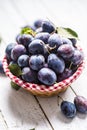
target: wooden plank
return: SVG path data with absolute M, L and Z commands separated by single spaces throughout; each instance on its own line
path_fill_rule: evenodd
M 0 77 L 0 81 L 1 85 L 0 91 L 1 95 L 0 96 L 0 108 L 2 112 L 6 122 L 9 130 L 26 130 L 34 128 L 37 128 L 34 130 L 43 130 L 41 129 L 47 130 L 51 130 L 51 128 L 44 116 L 44 115 L 39 107 L 39 106 L 35 99 L 32 95 L 25 91 L 21 89 L 17 92 L 10 88 L 10 82 L 8 78 L 1 76 Z M 16 29 L 20 27 L 22 23 L 18 22 L 17 26 L 11 21 L 16 20 L 17 20 L 17 15 L 15 10 L 14 10 L 9 2 L 9 1 L 5 0 L 2 4 L 2 8 L 0 8 L 0 16 L 1 18 L 0 29 L 1 27 L 0 31 L 3 38 L 5 42 L 9 41 L 11 37 L 11 41 L 12 40 L 14 36 L 16 31 L 17 31 Z M 5 44 L 2 44 L 2 46 L 5 46 Z M 8 2 L 6 3 L 4 5 L 4 2 Z M 6 22 L 7 24 L 4 26 L 4 25 Z M 13 16 L 14 14 L 14 19 L 13 18 L 12 14 Z M 6 6 L 6 4 L 7 5 L 7 9 Z M 4 15 L 7 14 L 6 16 Z M 0 129 L 3 130 L 5 129 Z M 5 7 L 5 11 L 4 9 Z M 8 20 L 9 18 L 9 22 Z M 4 27 L 4 29 L 2 28 Z M 13 12 L 15 13 L 12 13 Z M 5 82 L 2 82 L 3 81 Z

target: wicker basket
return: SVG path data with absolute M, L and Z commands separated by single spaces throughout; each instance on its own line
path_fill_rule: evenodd
M 77 79 L 80 75 L 81 74 L 84 67 L 84 60 L 82 63 L 74 74 L 70 77 L 60 82 L 55 84 L 52 86 L 38 85 L 39 84 L 29 83 L 24 81 L 17 77 L 12 74 L 8 68 L 8 65 L 6 57 L 4 57 L 3 62 L 3 67 L 6 74 L 11 80 L 12 81 L 20 86 L 25 89 L 32 93 L 33 95 L 44 96 L 51 96 L 56 95 L 61 92 L 65 91 L 69 86 L 70 84 L 71 86 L 71 83 Z M 81 47 L 80 50 L 82 50 Z

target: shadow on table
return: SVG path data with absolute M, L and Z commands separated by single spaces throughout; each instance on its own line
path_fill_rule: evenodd
M 81 119 L 85 119 L 87 116 L 87 114 L 78 113 L 77 111 L 77 117 Z
M 36 101 L 33 95 L 32 95 L 28 92 L 25 90 L 21 88 L 19 91 L 17 91 L 13 89 L 11 91 L 8 98 L 9 108 L 15 120 L 21 122 L 22 126 L 24 124 L 29 124 L 33 125 L 32 124 L 36 126 L 39 124 L 40 126 L 40 124 L 44 124 L 45 120 L 44 115 L 42 113 L 41 108 L 40 110 L 39 106 Z
M 67 118 L 60 112 L 62 111 L 58 111 L 58 117 L 57 115 L 58 120 L 61 120 L 61 122 L 67 123 L 67 124 L 71 122 L 77 117 L 78 119 L 79 118 L 84 120 L 87 116 L 86 114 L 81 114 L 77 112 L 77 113 L 76 117 L 73 117 L 75 118 Z

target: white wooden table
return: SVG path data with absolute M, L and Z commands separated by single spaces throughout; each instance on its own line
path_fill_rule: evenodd
M 10 86 L 10 81 L 7 77 L 0 75 L 0 130 L 29 130 L 35 128 L 35 130 L 83 130 L 87 130 L 87 115 L 84 115 L 77 113 L 77 116 L 72 120 L 70 119 L 66 119 L 62 114 L 57 104 L 57 97 L 43 98 L 39 97 L 35 97 L 31 94 L 25 90 L 21 89 L 18 91 L 13 90 Z M 10 43 L 15 41 L 15 37 L 18 33 L 21 27 L 29 23 L 33 20 L 37 18 L 45 18 L 47 17 L 57 24 L 59 26 L 70 27 L 75 30 L 76 30 L 79 36 L 81 41 L 81 45 L 84 49 L 85 57 L 87 56 L 87 1 L 85 0 L 32 0 L 0 0 L 0 34 L 2 37 L 2 43 L 0 46 L 0 59 L 2 59 L 4 55 L 4 52 L 6 45 Z M 80 78 L 73 83 L 72 86 L 77 93 L 87 98 L 87 64 Z M 64 93 L 62 94 L 63 98 L 69 101 L 73 101 L 74 95 L 70 88 Z

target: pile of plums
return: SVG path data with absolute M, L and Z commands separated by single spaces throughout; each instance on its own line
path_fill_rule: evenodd
M 77 45 L 77 40 L 73 38 L 70 39 L 65 37 L 60 36 L 56 30 L 56 29 L 52 23 L 50 21 L 46 20 L 47 21 L 41 20 L 36 20 L 31 27 L 29 26 L 24 27 L 23 29 L 29 28 L 34 29 L 31 31 L 34 31 L 34 35 L 30 34 L 25 34 L 27 33 L 21 34 L 23 33 L 18 34 L 16 38 L 16 43 L 12 44 L 14 43 L 8 44 L 8 46 L 6 48 L 6 57 L 10 65 L 15 64 L 17 64 L 21 69 L 22 73 L 21 78 L 25 81 L 31 83 L 43 84 L 49 86 L 53 85 L 57 82 L 59 82 L 69 77 L 75 72 L 78 67 L 82 62 L 84 57 L 82 52 L 77 48 L 76 43 Z

